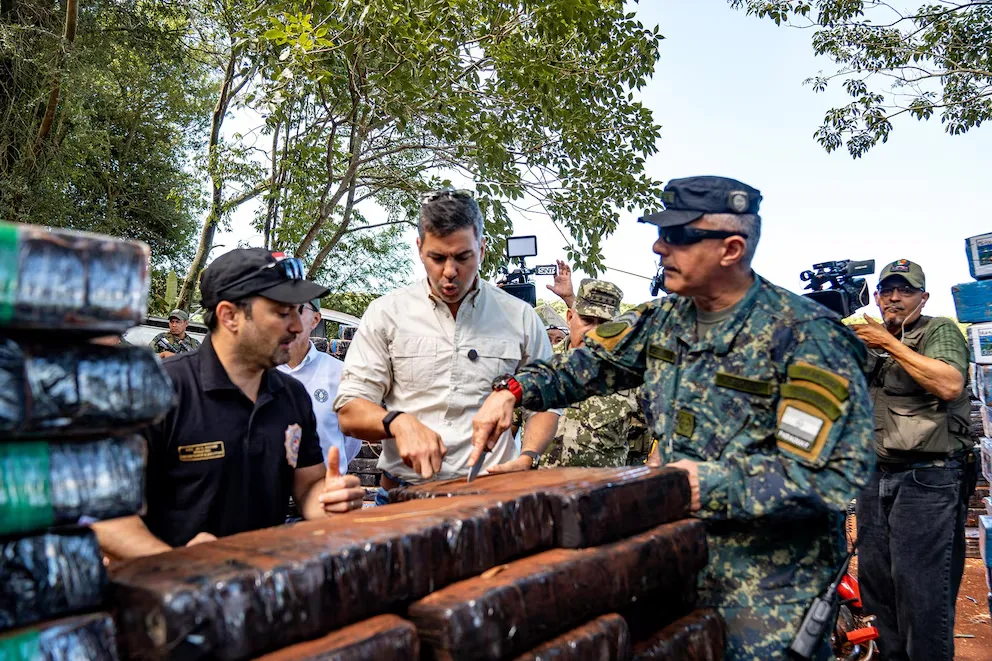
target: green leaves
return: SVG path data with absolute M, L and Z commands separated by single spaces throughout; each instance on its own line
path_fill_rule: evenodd
M 850 156 L 858 158 L 879 143 L 887 140 L 896 117 L 906 114 L 919 120 L 928 120 L 938 111 L 946 132 L 951 135 L 963 134 L 992 117 L 992 5 L 986 2 L 923 4 L 915 11 L 898 11 L 882 0 L 819 0 L 814 3 L 799 1 L 729 0 L 732 7 L 745 9 L 750 14 L 780 23 L 787 22 L 814 27 L 813 46 L 815 54 L 828 56 L 838 65 L 834 73 L 808 80 L 815 91 L 823 91 L 831 80 L 840 79 L 853 102 L 826 112 L 823 125 L 813 134 L 828 152 L 845 145 Z
M 452 176 L 473 182 L 486 218 L 486 233 L 493 248 L 512 233 L 511 212 L 520 219 L 520 208 L 547 214 L 571 235 L 580 266 L 599 269 L 599 242 L 617 226 L 617 210 L 652 201 L 661 185 L 642 174 L 646 157 L 655 152 L 660 129 L 633 94 L 652 75 L 658 56 L 658 29 L 648 30 L 616 0 L 549 0 L 506 3 L 494 0 L 427 0 L 419 2 L 348 0 L 340 3 L 270 2 L 276 19 L 261 37 L 293 52 L 286 64 L 266 68 L 268 102 L 280 116 L 293 117 L 294 136 L 279 164 L 289 174 L 279 236 L 299 236 L 298 254 L 309 255 L 344 227 L 345 190 L 355 184 L 357 204 L 373 200 L 397 219 L 416 219 L 416 193 Z M 299 194 L 311 201 L 298 205 L 288 197 Z M 360 165 L 352 172 L 348 165 L 356 158 Z

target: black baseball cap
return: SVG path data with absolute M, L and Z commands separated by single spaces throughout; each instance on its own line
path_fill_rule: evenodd
M 684 225 L 698 219 L 704 215 L 713 213 L 742 214 L 758 214 L 759 204 L 762 198 L 760 191 L 734 179 L 715 176 L 697 176 L 670 180 L 662 192 L 662 199 L 665 207 L 663 211 L 644 215 L 638 221 L 665 227 Z
M 328 289 L 303 278 L 303 267 L 300 260 L 260 248 L 234 249 L 218 257 L 202 272 L 200 280 L 201 300 L 204 308 L 211 310 L 224 300 L 232 301 L 252 295 L 258 295 L 286 305 L 297 305 L 321 298 L 329 293 Z

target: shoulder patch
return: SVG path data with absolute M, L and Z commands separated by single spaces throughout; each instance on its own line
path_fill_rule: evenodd
M 832 422 L 837 420 L 841 414 L 841 409 L 829 396 L 810 387 L 804 385 L 793 383 L 786 383 L 781 386 L 780 391 L 782 399 L 790 399 L 805 402 L 824 414 Z
M 715 379 L 716 385 L 751 394 L 766 396 L 771 396 L 775 391 L 775 384 L 771 382 L 743 377 L 723 372 L 717 372 Z
M 790 380 L 807 381 L 814 383 L 824 388 L 841 402 L 847 401 L 849 395 L 848 380 L 834 373 L 804 362 L 799 361 L 789 366 L 787 373 Z
M 803 401 L 782 401 L 779 406 L 776 433 L 777 449 L 809 465 L 817 465 L 833 423 L 821 412 Z
M 595 332 L 600 338 L 609 339 L 615 337 L 630 327 L 628 323 L 617 321 L 612 321 L 601 324 L 596 327 Z
M 619 322 L 607 322 L 586 333 L 585 339 L 601 346 L 611 352 L 632 330 L 632 326 Z M 601 334 L 604 329 L 607 335 Z

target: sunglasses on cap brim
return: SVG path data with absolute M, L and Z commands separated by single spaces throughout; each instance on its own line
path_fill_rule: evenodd
M 267 270 L 272 269 L 276 270 L 289 280 L 305 280 L 305 274 L 303 262 L 299 258 L 291 257 L 285 257 L 273 262 L 269 263 L 226 285 L 223 289 L 228 290 L 234 287 L 250 280 L 259 274 Z
M 723 239 L 738 236 L 747 239 L 748 235 L 744 232 L 721 230 L 714 230 L 691 227 L 684 225 L 659 227 L 659 238 L 670 245 L 683 246 L 694 244 L 707 239 Z
M 467 199 L 474 199 L 474 192 L 467 189 L 460 189 L 444 188 L 439 190 L 421 194 L 420 199 L 421 205 L 427 204 L 446 196 L 450 198 Z

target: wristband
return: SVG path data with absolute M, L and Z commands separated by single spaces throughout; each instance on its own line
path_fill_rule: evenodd
M 382 420 L 382 424 L 386 434 L 386 436 L 392 438 L 393 436 L 390 430 L 390 425 L 393 420 L 404 412 L 402 411 L 391 411 L 386 414 Z

